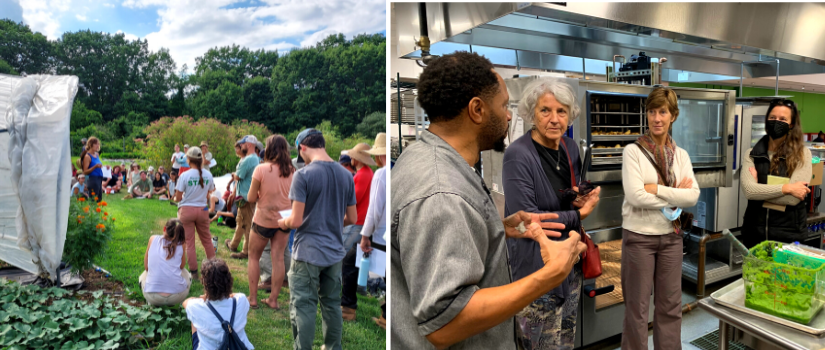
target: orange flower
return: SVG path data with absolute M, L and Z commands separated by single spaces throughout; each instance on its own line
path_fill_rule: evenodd
M 94 197 L 95 201 L 98 201 L 100 199 L 96 196 Z
M 84 211 L 84 212 L 88 213 L 89 211 L 89 207 L 88 206 L 83 209 Z
M 78 224 L 81 224 L 83 222 L 79 219 L 77 220 Z
M 102 210 L 98 207 L 97 209 L 96 207 L 96 212 L 100 213 L 101 211 Z
M 112 218 L 111 218 L 113 222 L 116 220 L 113 216 Z
M 104 212 L 104 216 L 107 216 L 108 214 L 108 212 Z
M 107 206 L 107 202 L 103 201 L 102 201 L 98 204 L 102 206 Z
M 85 202 L 86 198 L 85 200 L 85 197 L 79 197 L 78 200 L 80 202 Z

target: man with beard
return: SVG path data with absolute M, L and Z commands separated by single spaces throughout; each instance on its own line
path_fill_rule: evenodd
M 571 231 L 566 241 L 551 241 L 547 237 L 561 237 L 560 233 L 547 229 L 563 229 L 565 225 L 543 221 L 558 219 L 556 214 L 515 213 L 502 221 L 481 176 L 472 166 L 478 162 L 481 151 L 492 149 L 502 153 L 510 117 L 508 111 L 509 97 L 503 80 L 494 70 L 490 61 L 476 54 L 457 52 L 430 62 L 419 78 L 418 100 L 430 118 L 431 124 L 418 141 L 404 151 L 393 168 L 391 216 L 392 322 L 392 349 L 446 348 L 467 349 L 517 349 L 514 315 L 536 299 L 562 283 L 586 247 L 576 232 Z M 545 267 L 513 284 L 510 275 L 505 237 L 535 239 L 539 244 Z

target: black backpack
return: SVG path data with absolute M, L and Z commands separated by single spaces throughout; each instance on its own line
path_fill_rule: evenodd
M 207 305 L 212 312 L 218 319 L 221 323 L 221 326 L 224 331 L 224 336 L 222 341 L 218 348 L 220 350 L 248 350 L 243 342 L 239 338 L 236 332 L 231 328 L 234 323 L 234 319 L 236 306 L 236 302 L 235 298 L 231 297 L 232 301 L 232 314 L 229 322 L 223 320 L 222 318 L 207 300 Z

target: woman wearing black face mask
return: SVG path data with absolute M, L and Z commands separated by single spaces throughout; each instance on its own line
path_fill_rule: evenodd
M 766 125 L 766 135 L 748 152 L 749 156 L 744 158 L 740 178 L 744 192 L 749 201 L 744 218 L 743 235 L 743 243 L 750 248 L 765 240 L 772 240 L 789 243 L 795 241 L 802 241 L 807 234 L 806 223 L 807 213 L 806 204 L 802 202 L 810 191 L 807 185 L 812 176 L 811 151 L 804 147 L 799 112 L 793 100 L 777 99 L 770 103 Z M 782 185 L 767 185 L 768 175 L 790 178 L 790 183 Z M 784 207 L 784 212 L 774 209 Z

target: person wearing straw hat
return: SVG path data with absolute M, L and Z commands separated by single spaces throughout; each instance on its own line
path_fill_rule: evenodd
M 210 151 L 209 153 L 208 146 L 208 145 L 206 141 L 201 141 L 200 146 L 201 149 L 203 154 L 204 160 L 204 165 L 203 163 L 204 168 L 208 169 L 211 168 L 210 164 L 213 158 L 213 156 Z
M 379 133 L 376 137 L 373 147 L 366 153 L 374 157 L 377 164 L 380 168 L 376 170 L 373 176 L 370 188 L 370 194 L 369 205 L 363 227 L 360 233 L 361 237 L 360 244 L 361 250 L 367 253 L 371 252 L 373 248 L 386 252 L 386 242 L 384 236 L 386 229 L 385 215 L 386 211 L 386 133 Z M 381 328 L 386 329 L 386 316 L 385 303 L 381 305 L 382 313 L 380 318 L 372 318 L 375 323 Z
M 355 188 L 357 213 L 357 220 L 355 224 L 345 227 L 343 232 L 344 248 L 347 252 L 343 260 L 342 275 L 343 294 L 341 301 L 341 307 L 344 320 L 354 321 L 356 316 L 357 302 L 357 282 L 359 270 L 356 266 L 356 256 L 357 250 L 355 246 L 360 239 L 359 235 L 364 224 L 370 200 L 370 186 L 372 182 L 373 172 L 369 166 L 377 165 L 368 153 L 371 148 L 367 143 L 360 143 L 350 150 L 345 151 L 351 159 L 351 164 L 356 170 L 353 180 Z

